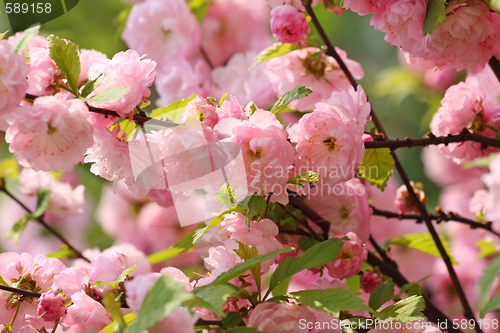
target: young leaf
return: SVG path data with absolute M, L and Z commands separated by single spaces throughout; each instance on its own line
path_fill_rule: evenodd
M 229 312 L 222 318 L 221 322 L 221 326 L 222 328 L 226 328 L 230 327 L 235 326 L 242 322 L 243 316 L 240 314 L 236 312 L 231 312 L 233 311 Z
M 148 256 L 148 261 L 152 264 L 156 264 L 173 258 L 182 253 L 188 252 L 192 250 L 194 246 L 193 241 L 194 236 L 196 230 L 205 227 L 205 223 L 201 223 L 188 234 L 180 238 L 179 242 L 171 246 L 167 249 L 152 254 Z
M 37 196 L 38 198 L 36 207 L 35 211 L 31 214 L 31 219 L 36 219 L 40 217 L 44 214 L 48 207 L 50 200 L 50 195 L 51 191 L 49 189 L 42 187 L 40 187 L 37 192 Z
M 129 89 L 127 87 L 121 86 L 117 86 L 119 87 L 115 87 L 104 90 L 97 93 L 93 96 L 89 98 L 80 98 L 85 102 L 98 104 L 111 102 L 118 101 L 124 96 L 128 93 Z
M 140 333 L 150 328 L 157 322 L 163 319 L 169 315 L 186 301 L 192 297 L 192 294 L 185 292 L 182 284 L 181 284 L 169 275 L 162 275 L 153 285 L 149 290 L 144 300 L 136 321 L 135 321 L 123 332 L 128 333 Z
M 0 162 L 0 178 L 10 177 L 11 178 L 18 178 L 19 173 L 19 169 L 17 161 L 15 158 L 7 158 L 9 159 L 5 159 Z
M 187 3 L 187 4 L 191 11 L 196 17 L 201 24 L 208 10 L 208 7 L 212 0 L 192 0 Z
M 396 238 L 388 242 L 386 245 L 394 244 L 411 248 L 424 252 L 436 257 L 441 257 L 438 249 L 432 237 L 429 233 L 418 233 L 414 234 L 409 234 L 402 236 Z M 451 254 L 451 251 L 449 247 L 449 243 L 441 238 L 442 243 L 453 264 L 458 264 Z
M 280 56 L 295 50 L 300 49 L 300 46 L 293 44 L 284 44 L 280 42 L 275 42 L 274 44 L 260 52 L 254 59 L 255 60 L 254 64 L 250 68 L 250 69 L 273 58 Z
M 215 196 L 219 204 L 220 204 L 224 203 L 229 210 L 236 202 L 236 198 L 233 189 L 230 184 L 226 181 L 221 187 L 219 191 L 217 191 Z
M 298 301 L 301 305 L 311 307 L 317 310 L 329 313 L 337 317 L 340 311 L 352 311 L 356 310 L 363 311 L 372 311 L 372 309 L 364 304 L 362 299 L 359 297 L 360 293 L 348 289 L 340 288 L 331 288 L 333 289 L 305 290 L 288 294 L 287 296 Z
M 332 238 L 313 246 L 300 257 L 287 257 L 277 268 L 271 277 L 270 286 L 266 296 L 266 298 L 275 287 L 287 278 L 303 270 L 318 266 L 323 266 L 333 261 L 338 256 L 343 245 L 343 239 Z
M 224 211 L 212 219 L 209 225 L 203 228 L 196 230 L 195 234 L 193 238 L 193 244 L 207 231 L 221 223 L 224 215 L 229 214 L 233 212 L 238 212 L 243 214 L 247 214 L 246 213 L 241 207 L 237 206 L 234 206 L 229 209 L 224 210 Z
M 428 34 L 433 32 L 439 24 L 445 22 L 446 18 L 446 6 L 444 0 L 429 0 L 427 4 L 427 8 L 423 26 L 423 30 L 424 34 Z
M 493 11 L 500 14 L 500 0 L 483 0 L 483 2 L 487 4 Z
M 488 312 L 489 312 L 500 309 L 500 294 L 496 294 L 491 300 L 489 303 L 484 306 L 485 307 L 481 309 L 481 313 L 483 316 Z
M 290 178 L 287 182 L 287 183 L 297 185 L 302 187 L 304 186 L 300 183 L 314 182 L 319 180 L 319 175 L 313 171 L 307 171 L 305 172 Z
M 136 269 L 136 265 L 134 265 L 134 266 L 130 268 L 123 271 L 120 275 L 116 281 L 109 283 L 98 281 L 95 282 L 95 286 L 99 287 L 102 286 L 108 286 L 116 290 L 118 286 L 122 281 L 123 283 L 132 270 Z
M 189 97 L 184 99 L 178 100 L 174 102 L 168 106 L 156 109 L 152 111 L 151 116 L 153 118 L 165 117 L 174 122 L 178 122 L 181 118 L 187 104 L 197 96 L 193 94 Z
M 224 272 L 217 277 L 212 283 L 212 284 L 216 285 L 225 283 L 251 269 L 251 268 L 280 254 L 292 251 L 295 248 L 289 247 L 285 247 L 281 249 L 256 258 L 250 259 L 242 263 L 237 265 L 230 269 L 226 272 Z
M 117 323 L 118 322 L 114 321 L 113 322 L 100 331 L 99 333 L 115 333 L 115 327 Z M 134 313 L 130 313 L 123 316 L 123 317 L 126 324 L 127 324 L 137 319 Z
M 313 246 L 319 243 L 321 243 L 313 237 L 301 237 L 298 242 L 299 249 L 305 251 L 306 251 Z
M 483 318 L 485 314 L 488 307 L 488 301 L 490 293 L 491 288 L 495 280 L 500 274 L 500 256 L 497 256 L 488 266 L 484 271 L 483 275 L 479 281 L 479 292 L 480 296 L 479 299 L 479 303 L 480 317 Z
M 247 208 L 246 219 L 248 229 L 250 225 L 250 221 L 258 214 L 262 213 L 267 207 L 267 201 L 265 196 L 259 196 L 255 194 L 251 196 L 250 196 L 247 202 L 246 201 Z
M 390 149 L 386 148 L 378 148 L 376 149 L 366 149 L 363 161 L 360 163 L 360 167 L 359 171 L 363 178 L 368 180 L 371 185 L 376 185 L 378 189 L 384 191 L 391 174 L 393 170 L 394 164 L 394 159 L 392 158 Z
M 208 285 L 195 288 L 192 292 L 195 297 L 186 301 L 184 304 L 189 307 L 194 309 L 198 307 L 205 308 L 211 311 L 220 316 L 222 316 L 224 313 L 223 309 L 226 304 L 226 300 L 231 297 L 235 297 L 239 289 L 230 284 L 224 284 L 218 285 L 208 284 Z
M 54 252 L 45 255 L 48 257 L 59 259 L 70 258 L 72 258 L 73 260 L 74 252 L 65 245 L 58 250 Z
M 238 242 L 239 244 L 239 248 L 233 251 L 240 257 L 240 258 L 246 261 L 247 260 L 255 258 L 259 256 L 259 253 L 255 245 L 252 245 L 252 248 L 247 245 L 240 242 Z M 251 268 L 250 270 L 255 280 L 256 285 L 259 292 L 260 292 L 261 282 L 261 265 L 259 264 Z
M 0 40 L 2 40 L 9 31 L 8 29 L 7 31 L 6 31 L 2 33 L 0 33 Z
M 309 95 L 312 91 L 304 86 L 297 85 L 295 88 L 287 92 L 282 96 L 281 96 L 271 109 L 270 111 L 274 113 L 278 112 L 284 107 L 294 100 L 300 99 Z
M 30 219 L 30 215 L 24 215 L 20 220 L 16 222 L 12 228 L 9 231 L 6 237 L 6 238 L 14 240 L 15 243 L 19 243 L 18 242 L 26 226 Z
M 401 300 L 396 303 L 385 308 L 379 312 L 375 312 L 375 317 L 381 320 L 388 320 L 402 322 L 409 322 L 419 320 L 423 320 L 424 316 L 422 312 L 425 306 L 425 303 L 422 296 L 411 296 L 407 298 L 402 300 Z
M 47 38 L 49 43 L 50 56 L 56 64 L 65 78 L 66 78 L 71 89 L 74 95 L 78 97 L 78 82 L 81 68 L 77 45 L 69 41 L 67 42 L 57 36 L 51 35 Z
M 485 240 L 486 239 L 481 239 L 475 244 L 480 250 L 480 252 L 478 256 L 479 258 L 483 258 L 494 254 L 498 252 L 497 251 L 493 241 Z
M 375 288 L 370 295 L 369 304 L 370 307 L 375 310 L 379 309 L 379 308 L 394 297 L 395 285 L 391 278 L 389 280 Z
M 15 52 L 20 54 L 24 53 L 23 52 L 33 39 L 39 33 L 40 29 L 40 25 L 39 24 L 25 30 L 21 36 L 17 39 L 13 47 L 14 51 Z
M 126 324 L 123 316 L 121 312 L 121 305 L 115 298 L 114 294 L 110 292 L 106 291 L 105 290 L 104 296 L 102 302 L 107 311 L 111 316 L 111 319 L 119 324 L 121 328 L 126 328 Z
M 84 87 L 82 91 L 81 96 L 85 98 L 86 97 L 99 86 L 99 85 L 105 77 L 105 73 L 100 73 L 96 78 L 92 80 L 88 80 Z

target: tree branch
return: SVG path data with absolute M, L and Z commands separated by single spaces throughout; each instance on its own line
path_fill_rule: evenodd
M 44 221 L 43 217 L 41 217 L 33 221 L 35 221 L 42 225 L 45 229 L 51 233 L 69 248 L 77 257 L 82 259 L 88 262 L 92 262 L 83 255 L 83 254 L 72 246 L 58 231 L 54 229 Z M 6 188 L 4 183 L 0 183 L 0 191 L 4 193 L 9 197 L 20 205 L 24 210 L 30 214 L 33 212 L 17 198 L 8 190 Z
M 477 321 L 471 308 L 466 298 L 465 294 L 451 262 L 450 258 L 446 252 L 442 243 L 429 217 L 425 207 L 419 200 L 401 163 L 395 152 L 390 151 L 395 163 L 395 167 L 404 183 L 407 188 L 409 195 L 416 204 L 417 208 L 422 216 L 429 231 L 444 261 L 448 270 L 451 279 L 464 309 L 464 314 L 467 319 Z M 347 67 L 336 51 L 315 15 L 310 3 L 306 3 L 305 6 L 307 11 L 311 17 L 312 21 L 326 45 L 328 49 L 327 54 L 335 58 L 341 68 L 353 87 L 357 90 L 357 83 Z M 372 108 L 371 113 L 372 119 L 376 127 L 378 132 L 388 139 L 387 133 Z M 475 325 L 475 332 L 482 333 L 482 329 Z
M 28 291 L 29 290 L 20 289 L 8 286 L 0 285 L 0 290 L 3 290 L 18 294 L 20 294 L 24 296 L 37 298 L 41 297 L 41 294 L 36 292 Z

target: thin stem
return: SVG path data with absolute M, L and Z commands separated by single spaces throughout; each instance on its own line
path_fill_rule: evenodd
M 315 232 L 308 223 L 308 222 L 303 220 L 299 218 L 284 205 L 280 203 L 277 204 L 290 216 L 302 226 L 307 229 L 312 236 L 317 240 L 321 242 L 321 241 L 325 240 Z
M 392 150 L 395 150 L 399 148 L 408 148 L 420 146 L 439 145 L 443 144 L 447 145 L 451 143 L 460 143 L 468 141 L 480 143 L 482 148 L 491 147 L 495 147 L 500 148 L 500 140 L 498 140 L 473 133 L 471 133 L 464 129 L 461 134 L 435 137 L 432 133 L 428 133 L 429 138 L 424 138 L 416 139 L 406 138 L 403 140 L 395 139 L 397 140 L 380 140 L 365 142 L 365 148 L 369 149 L 384 148 L 388 148 Z
M 440 210 L 437 214 L 427 214 L 431 219 L 437 221 L 438 224 L 443 221 L 452 222 L 456 222 L 465 224 L 469 225 L 473 229 L 477 229 L 477 228 L 486 230 L 500 237 L 500 233 L 493 230 L 491 222 L 484 223 L 465 218 L 455 213 L 451 212 L 446 213 Z M 400 220 L 415 220 L 418 222 L 422 222 L 423 218 L 420 214 L 405 214 L 388 211 L 380 210 L 375 207 L 371 206 L 373 211 L 373 215 L 379 216 L 383 216 L 387 218 L 396 218 Z
M 396 169 L 404 183 L 410 196 L 417 207 L 444 261 L 454 286 L 464 309 L 464 314 L 467 319 L 477 322 L 470 306 L 466 298 L 465 294 L 448 255 L 445 250 L 443 245 L 429 217 L 425 207 L 421 202 L 411 186 L 410 181 L 399 159 L 394 151 L 390 151 L 394 160 Z M 328 48 L 327 54 L 333 56 L 353 87 L 357 89 L 357 84 L 349 70 L 335 50 L 329 39 L 315 15 L 310 3 L 304 5 L 307 11 L 311 17 L 314 25 Z M 389 139 L 382 124 L 377 117 L 372 107 L 371 115 L 378 132 L 383 134 L 385 138 Z M 482 329 L 475 325 L 476 332 L 482 333 Z
M 320 227 L 323 231 L 324 239 L 328 239 L 328 237 L 330 226 L 330 222 L 327 221 L 320 216 L 312 209 L 304 203 L 297 197 L 293 196 L 290 196 L 289 199 L 291 205 L 300 210 L 314 223 Z
M 72 246 L 58 231 L 54 229 L 45 222 L 42 217 L 34 220 L 43 226 L 43 227 L 51 233 L 63 243 L 72 251 L 74 252 L 77 257 L 85 260 L 88 262 L 92 262 L 83 255 L 83 254 Z M 5 184 L 0 184 L 0 191 L 4 193 L 13 200 L 21 206 L 24 210 L 30 214 L 33 212 L 9 191 L 6 189 Z
M 397 267 L 397 266 L 396 262 L 389 258 L 386 253 L 378 244 L 370 234 L 369 241 L 376 251 L 381 257 L 385 262 L 393 267 Z
M 210 68 L 211 69 L 213 70 L 215 68 L 207 54 L 203 48 L 201 46 L 200 51 L 203 57 L 207 63 Z
M 58 327 L 59 323 L 60 320 L 58 319 L 55 323 L 53 330 L 52 328 L 52 333 L 55 333 Z
M 499 81 L 500 81 L 500 62 L 494 55 L 489 61 L 488 63 L 490 67 Z
M 18 294 L 28 297 L 32 297 L 37 298 L 41 297 L 41 294 L 39 293 L 26 290 L 3 285 L 0 285 L 0 290 L 3 290 Z
M 15 313 L 10 323 L 10 327 L 12 328 L 19 312 L 20 307 L 21 303 L 22 302 L 18 302 L 17 305 Z

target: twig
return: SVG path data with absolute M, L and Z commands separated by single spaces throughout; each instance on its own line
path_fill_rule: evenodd
M 460 143 L 468 141 L 476 142 L 481 144 L 481 148 L 492 147 L 500 148 L 500 140 L 498 140 L 473 133 L 469 133 L 465 128 L 461 133 L 456 135 L 440 136 L 438 137 L 429 132 L 428 134 L 429 138 L 422 138 L 416 139 L 406 138 L 403 140 L 395 139 L 397 140 L 380 140 L 365 142 L 365 148 L 369 149 L 378 148 L 388 148 L 392 150 L 400 148 L 408 148 L 420 146 L 439 145 L 443 144 L 447 145 L 451 143 Z
M 467 319 L 472 320 L 477 323 L 473 312 L 468 302 L 462 287 L 454 269 L 449 256 L 446 252 L 440 238 L 435 229 L 424 205 L 420 202 L 400 161 L 395 152 L 390 151 L 395 163 L 395 167 L 404 183 L 407 188 L 409 195 L 416 204 L 417 208 L 422 216 L 429 231 L 444 261 L 454 286 L 464 309 L 464 314 Z M 327 54 L 333 56 L 353 87 L 357 90 L 357 83 L 347 67 L 336 51 L 322 27 L 313 10 L 310 3 L 306 3 L 305 6 L 308 13 L 311 17 L 312 21 L 326 45 L 328 49 Z M 378 131 L 388 140 L 387 133 L 372 108 L 371 113 L 372 119 Z M 474 325 L 477 333 L 482 333 L 482 329 L 477 326 L 479 325 Z
M 61 234 L 46 223 L 43 219 L 43 217 L 41 217 L 35 220 L 35 221 L 42 225 L 43 227 L 51 233 L 69 248 L 77 257 L 82 259 L 88 262 L 92 262 L 87 258 L 79 251 L 74 248 Z M 6 189 L 5 184 L 0 184 L 0 191 L 3 192 L 13 200 L 19 204 L 24 210 L 30 214 L 33 212 L 17 198 L 11 193 Z
M 500 63 L 498 59 L 494 56 L 489 60 L 488 64 L 496 76 L 499 81 L 500 81 Z
M 291 205 L 300 210 L 314 223 L 320 227 L 323 231 L 324 239 L 327 239 L 328 237 L 330 226 L 330 222 L 327 221 L 320 216 L 312 209 L 300 200 L 298 197 L 292 195 L 288 197 Z
M 3 285 L 0 285 L 0 290 L 3 290 L 18 294 L 20 294 L 27 297 L 32 297 L 37 298 L 41 297 L 41 294 L 39 293 L 26 290 Z
M 370 234 L 369 241 L 376 251 L 387 264 L 393 267 L 397 268 L 397 266 L 396 262 L 389 258 L 386 253 L 378 244 Z
M 210 68 L 211 69 L 213 70 L 215 68 L 207 54 L 203 48 L 201 46 L 200 51 L 203 57 L 207 63 Z
M 308 222 L 303 220 L 299 218 L 284 205 L 280 203 L 277 204 L 290 216 L 302 226 L 309 231 L 309 232 L 316 240 L 321 241 L 325 240 L 315 232 L 308 223 Z

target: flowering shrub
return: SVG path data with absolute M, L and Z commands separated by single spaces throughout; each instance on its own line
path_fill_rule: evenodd
M 129 49 L 108 57 L 99 51 L 80 49 L 74 42 L 52 35 L 43 38 L 36 27 L 0 40 L 0 126 L 10 157 L 0 161 L 0 190 L 3 194 L 0 233 L 10 240 L 1 241 L 0 266 L 0 333 L 93 332 L 313 333 L 368 332 L 376 333 L 499 332 L 500 223 L 500 98 L 500 43 L 500 8 L 495 1 L 463 0 L 301 0 L 133 0 L 122 36 Z M 331 19 L 347 10 L 370 17 L 372 27 L 385 33 L 384 40 L 400 49 L 405 74 L 422 95 L 439 97 L 440 104 L 429 117 L 427 138 L 390 139 L 358 79 L 365 77 L 364 69 L 353 55 L 331 44 L 315 12 L 323 8 Z M 420 181 L 410 179 L 396 153 L 398 148 L 427 147 L 422 155 L 426 174 L 443 188 L 436 212 L 428 211 L 429 200 Z M 97 227 L 117 241 L 108 248 L 89 248 L 83 236 L 87 230 L 91 206 L 85 195 L 88 176 L 107 181 L 96 210 Z M 72 169 L 86 167 L 84 180 Z M 457 71 L 468 70 L 461 83 Z M 402 185 L 391 175 L 398 172 Z

